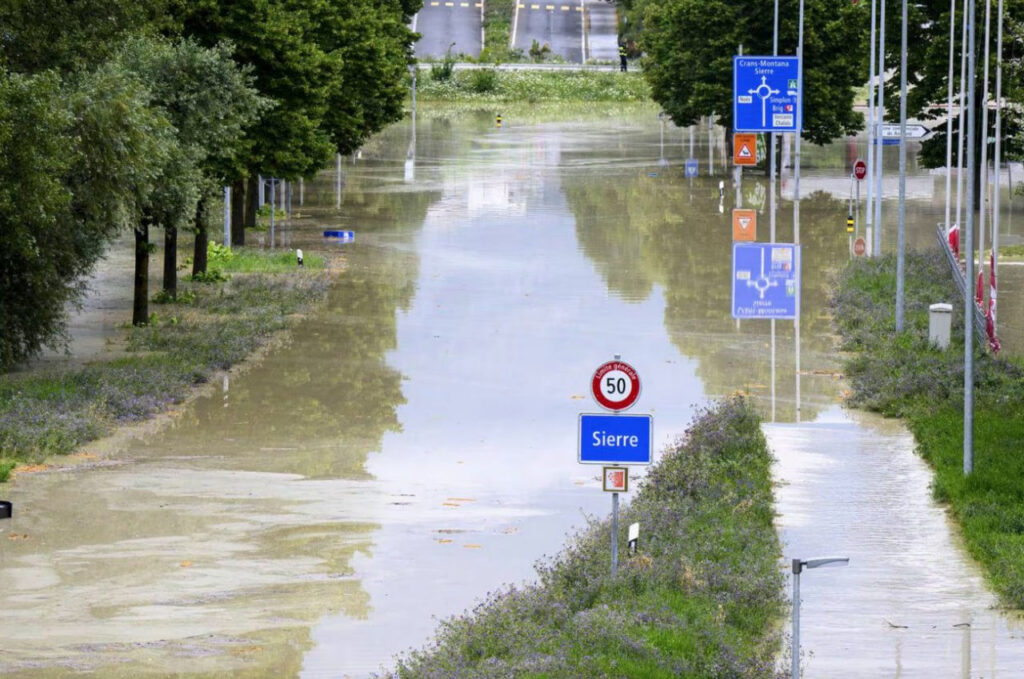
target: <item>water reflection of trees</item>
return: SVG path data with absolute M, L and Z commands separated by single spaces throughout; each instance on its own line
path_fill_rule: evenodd
M 769 321 L 744 321 L 738 324 L 731 317 L 731 212 L 735 191 L 727 187 L 723 213 L 718 212 L 718 178 L 683 179 L 680 169 L 672 168 L 653 177 L 641 172 L 633 176 L 572 172 L 562 177 L 562 185 L 576 218 L 577 237 L 584 254 L 593 261 L 612 293 L 632 301 L 645 299 L 655 285 L 663 288 L 666 304 L 664 323 L 671 338 L 683 354 L 698 359 L 698 372 L 710 394 L 724 394 L 739 389 L 766 397 L 771 389 L 770 328 Z M 801 237 L 803 260 L 801 339 L 801 364 L 802 378 L 802 417 L 809 418 L 820 407 L 835 400 L 838 389 L 832 376 L 813 375 L 835 370 L 831 322 L 828 315 L 829 276 L 848 256 L 848 238 L 845 232 L 846 204 L 819 192 L 801 201 Z M 794 419 L 795 379 L 793 322 L 780 320 L 777 324 L 776 378 L 778 420 Z M 792 204 L 787 202 L 778 213 L 777 241 L 793 241 Z M 769 214 L 766 209 L 759 210 L 758 239 L 767 242 Z M 752 185 L 764 179 L 744 177 L 744 195 L 753 195 Z
M 346 249 L 346 267 L 330 291 L 326 307 L 296 326 L 285 345 L 272 351 L 267 359 L 231 381 L 228 390 L 198 402 L 160 445 L 172 449 L 219 455 L 216 465 L 249 470 L 294 473 L 309 477 L 366 478 L 365 461 L 370 452 L 379 450 L 385 433 L 401 430 L 395 410 L 404 402 L 400 373 L 386 363 L 386 353 L 396 347 L 396 311 L 408 308 L 414 296 L 419 261 L 411 246 L 430 205 L 440 197 L 438 192 L 393 192 L 379 189 L 381 179 L 373 173 L 353 173 L 345 188 L 343 211 L 345 221 L 358 225 L 356 243 Z M 316 205 L 309 208 L 314 217 L 309 224 L 296 223 L 295 242 L 319 241 L 319 229 L 338 214 Z

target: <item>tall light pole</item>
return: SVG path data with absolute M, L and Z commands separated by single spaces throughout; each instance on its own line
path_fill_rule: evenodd
M 975 139 L 975 82 L 976 78 L 975 47 L 976 32 L 975 21 L 975 0 L 968 0 L 968 14 L 965 20 L 969 22 L 968 32 L 967 105 L 967 142 L 968 170 L 966 178 L 971 184 L 967 187 L 965 245 L 965 270 L 966 278 L 964 306 L 964 418 L 963 469 L 965 476 L 973 472 L 973 402 L 974 390 L 973 379 L 974 317 L 973 281 L 974 271 L 973 236 L 974 222 L 974 200 L 973 179 L 976 168 L 974 149 Z
M 866 156 L 867 172 L 866 217 L 867 243 L 873 257 L 879 254 L 874 251 L 873 224 L 873 194 L 874 174 L 875 114 L 875 93 L 876 62 L 875 58 L 876 30 L 876 12 L 877 0 L 872 0 L 871 11 L 870 45 L 869 56 L 868 121 L 868 144 Z
M 951 0 L 949 18 L 950 25 L 949 38 L 949 51 L 947 87 L 946 164 L 945 203 L 945 218 L 944 227 L 947 234 L 950 228 L 951 203 L 952 147 L 953 93 L 954 71 L 955 14 L 956 8 L 956 0 Z
M 1003 0 L 999 0 L 997 15 L 997 43 L 996 83 L 995 143 L 994 156 L 995 177 L 993 203 L 993 222 L 991 274 L 994 282 L 997 276 L 1000 211 L 1001 173 L 1001 120 L 1002 100 L 1001 96 L 1003 36 L 1002 32 L 1003 24 Z M 994 283 L 990 290 L 990 306 L 994 335 L 996 331 L 997 301 L 997 292 Z
M 800 90 L 799 118 L 795 135 L 795 170 L 794 193 L 794 245 L 799 246 L 800 240 L 800 226 L 799 222 L 800 196 L 801 147 L 803 121 L 803 64 L 804 0 L 800 0 L 799 7 L 798 40 L 797 52 L 798 80 L 798 86 Z M 798 289 L 796 296 L 794 327 L 795 355 L 795 420 L 798 424 L 801 420 L 801 409 L 800 390 L 801 386 L 800 367 L 800 328 L 801 312 L 800 305 L 801 295 Z M 795 251 L 797 271 L 801 271 L 800 248 L 796 246 Z
M 850 559 L 846 557 L 818 557 L 805 560 L 793 558 L 792 563 L 793 587 L 792 614 L 792 679 L 800 679 L 799 669 L 800 665 L 799 656 L 800 648 L 800 574 L 805 569 L 812 569 L 827 566 L 844 566 L 848 564 Z
M 876 142 L 875 189 L 875 212 L 874 219 L 875 225 L 874 252 L 878 257 L 881 253 L 882 211 L 883 142 L 882 131 L 885 115 L 884 103 L 885 45 L 885 16 L 886 0 L 881 0 L 880 11 L 878 61 L 878 77 L 879 77 L 876 114 L 876 123 L 877 129 L 875 137 Z
M 902 0 L 901 53 L 900 80 L 900 129 L 899 152 L 899 193 L 896 296 L 895 311 L 895 324 L 897 333 L 902 332 L 904 323 L 904 288 L 906 193 L 906 158 L 907 80 L 907 39 L 908 5 L 907 0 Z

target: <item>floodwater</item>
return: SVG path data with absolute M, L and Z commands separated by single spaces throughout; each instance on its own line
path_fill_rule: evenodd
M 724 166 L 724 136 L 678 129 L 662 126 L 651 106 L 598 112 L 504 113 L 504 127 L 495 127 L 494 112 L 420 113 L 415 138 L 408 123 L 393 126 L 344 163 L 340 197 L 331 171 L 309 184 L 295 218 L 278 231 L 275 247 L 343 248 L 348 262 L 323 311 L 299 323 L 289 339 L 248 370 L 231 375 L 185 409 L 172 425 L 115 449 L 92 446 L 94 456 L 66 469 L 23 475 L 3 490 L 16 507 L 0 547 L 0 673 L 14 677 L 54 677 L 88 670 L 104 676 L 366 677 L 428 640 L 439 618 L 462 611 L 502 584 L 530 579 L 534 561 L 559 549 L 568 533 L 610 508 L 593 468 L 576 464 L 577 414 L 598 411 L 588 392 L 592 370 L 617 353 L 637 368 L 644 386 L 636 411 L 653 414 L 658 447 L 674 439 L 707 398 L 742 391 L 756 398 L 778 460 L 780 524 L 786 557 L 839 553 L 853 557 L 849 568 L 810 572 L 802 579 L 806 677 L 1010 677 L 1024 662 L 1019 623 L 1000 615 L 928 492 L 929 472 L 913 454 L 911 439 L 897 424 L 844 411 L 827 305 L 830 272 L 848 256 L 846 164 L 856 145 L 806 148 L 799 223 L 804 273 L 799 343 L 791 321 L 735 321 L 730 316 L 730 210 L 739 202 L 759 210 L 759 240 L 767 240 L 771 203 L 765 180 L 749 175 L 734 188 Z M 907 241 L 928 248 L 942 211 L 943 177 L 913 171 Z M 776 239 L 793 239 L 792 180 L 781 184 Z M 999 304 L 1004 317 L 1024 315 L 1008 275 Z M 354 243 L 325 243 L 320 233 L 327 225 L 355 230 Z M 1007 240 L 1024 240 L 1009 204 L 1002 226 Z M 700 158 L 700 177 L 686 179 L 682 161 Z M 1016 351 L 1021 341 L 1008 332 L 1003 344 Z

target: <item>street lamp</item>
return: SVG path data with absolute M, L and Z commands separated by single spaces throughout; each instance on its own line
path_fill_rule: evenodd
M 799 679 L 799 653 L 800 649 L 799 636 L 800 583 L 800 573 L 805 569 L 812 569 L 825 566 L 846 566 L 849 562 L 849 557 L 818 557 L 806 560 L 792 559 L 793 586 L 792 641 L 792 679 Z

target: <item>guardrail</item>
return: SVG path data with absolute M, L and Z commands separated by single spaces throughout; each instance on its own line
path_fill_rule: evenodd
M 936 227 L 936 234 L 939 246 L 945 255 L 953 273 L 953 277 L 959 292 L 961 301 L 967 292 L 967 286 L 966 275 L 960 264 L 959 260 L 950 248 L 944 225 L 940 223 Z M 988 347 L 988 339 L 986 331 L 986 319 L 980 307 L 975 302 L 972 306 L 974 311 L 974 330 L 980 344 L 984 347 Z

